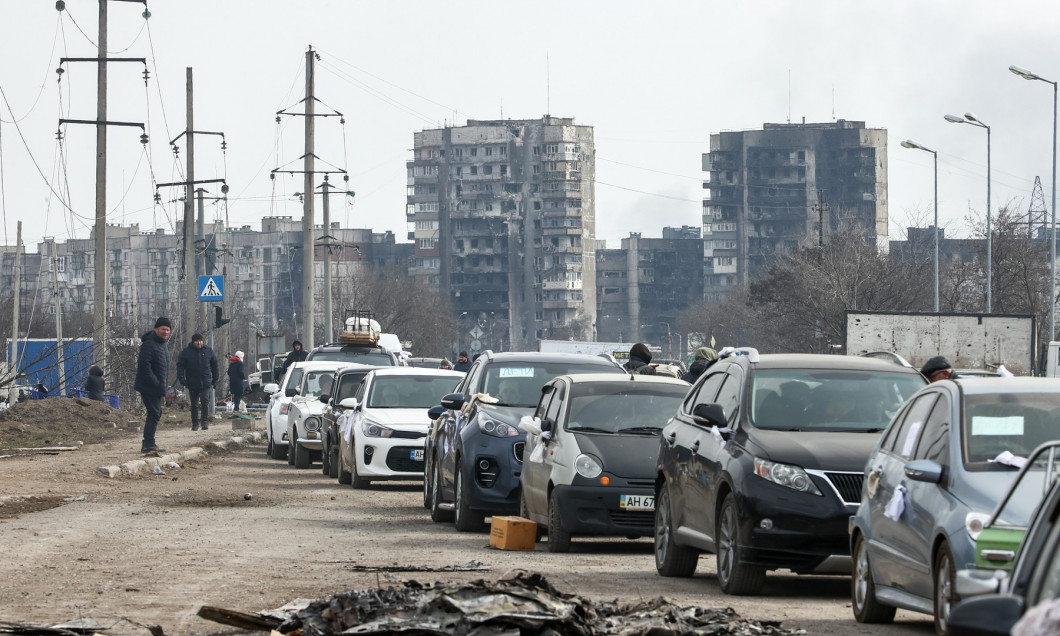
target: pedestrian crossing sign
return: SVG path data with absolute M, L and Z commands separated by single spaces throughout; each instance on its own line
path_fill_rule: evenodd
M 203 302 L 224 301 L 224 277 L 220 275 L 213 275 L 211 276 L 199 276 L 199 300 Z

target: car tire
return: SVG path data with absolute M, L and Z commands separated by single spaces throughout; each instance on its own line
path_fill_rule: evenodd
M 431 483 L 430 474 L 426 469 L 426 463 L 423 481 L 423 507 L 429 511 L 431 508 Z
M 724 499 L 718 518 L 716 563 L 719 585 L 723 592 L 732 595 L 753 595 L 758 593 L 765 582 L 766 572 L 763 568 L 749 566 L 743 563 L 739 522 L 737 507 L 734 494 L 730 493 Z
M 548 526 L 547 533 L 548 537 L 547 546 L 549 552 L 558 553 L 566 553 L 570 551 L 571 543 L 571 534 L 562 528 L 558 502 L 555 490 L 553 490 L 549 497 L 548 508 Z
M 358 475 L 356 461 L 356 457 L 354 455 L 351 466 L 351 485 L 353 489 L 367 489 L 370 485 L 370 480 L 363 478 Z
M 680 577 L 685 578 L 693 576 L 697 567 L 699 555 L 699 551 L 693 548 L 678 545 L 675 541 L 672 523 L 671 501 L 668 484 L 664 483 L 656 502 L 654 548 L 656 569 L 660 575 L 666 577 Z
M 485 527 L 485 520 L 484 516 L 471 510 L 468 500 L 464 491 L 464 480 L 462 467 L 458 463 L 455 473 L 455 513 L 454 524 L 457 531 L 464 532 L 481 532 Z
M 295 436 L 289 429 L 288 434 L 289 442 L 287 448 L 287 461 L 288 465 L 293 466 L 295 463 L 295 448 L 297 445 Z
M 321 468 L 323 476 L 330 476 L 331 469 L 330 464 L 329 444 L 327 439 L 322 441 L 321 462 Z
M 952 554 L 947 544 L 942 542 L 935 557 L 934 578 L 934 590 L 933 615 L 936 634 L 942 635 L 946 633 L 946 626 L 950 611 L 959 600 L 955 592 L 956 570 Z
M 431 500 L 430 515 L 432 520 L 436 523 L 444 523 L 453 521 L 453 511 L 441 509 L 441 487 L 440 470 L 438 462 L 436 458 L 432 463 L 434 467 L 431 482 Z
M 266 456 L 273 457 L 275 450 L 273 439 L 271 434 L 267 434 L 267 441 Z
M 294 449 L 294 465 L 296 469 L 306 469 L 310 467 L 311 463 L 311 451 L 308 449 L 296 443 L 293 443 Z
M 271 459 L 278 460 L 285 459 L 287 455 L 288 447 L 278 444 L 271 435 L 270 437 Z
M 338 472 L 337 477 L 338 483 L 341 485 L 350 485 L 352 481 L 352 473 L 343 469 L 341 457 L 336 454 L 336 460 Z
M 531 520 L 527 502 L 526 503 L 525 490 L 520 490 L 520 516 L 525 519 Z M 545 527 L 541 524 L 535 522 L 535 542 L 540 542 L 545 534 Z
M 857 623 L 891 623 L 894 619 L 897 608 L 879 603 L 876 598 L 875 588 L 864 535 L 859 534 L 854 545 L 851 582 L 851 606 Z
M 331 445 L 328 455 L 329 461 L 327 475 L 330 478 L 336 478 L 339 473 L 339 469 L 340 461 L 338 455 L 339 453 L 339 449 L 338 445 Z

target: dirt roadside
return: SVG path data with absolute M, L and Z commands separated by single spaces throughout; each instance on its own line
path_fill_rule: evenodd
M 718 592 L 712 557 L 703 557 L 693 579 L 665 579 L 656 575 L 649 540 L 576 540 L 572 554 L 550 554 L 541 546 L 533 553 L 490 550 L 486 534 L 457 534 L 450 525 L 433 525 L 422 506 L 420 487 L 410 483 L 376 484 L 362 492 L 323 478 L 318 465 L 303 471 L 265 457 L 263 445 L 217 454 L 159 476 L 147 474 L 107 479 L 95 468 L 138 458 L 139 435 L 129 433 L 74 451 L 0 459 L 0 530 L 10 554 L 0 561 L 0 620 L 42 623 L 90 616 L 109 628 L 107 634 L 148 634 L 144 625 L 161 625 L 166 634 L 235 633 L 194 615 L 202 604 L 246 611 L 276 608 L 296 598 L 326 598 L 340 590 L 392 585 L 405 581 L 496 579 L 515 569 L 542 571 L 558 588 L 601 600 L 650 598 L 662 594 L 680 603 L 733 608 L 743 617 L 774 621 L 815 634 L 931 634 L 928 617 L 901 612 L 892 626 L 859 626 L 851 619 L 847 578 L 770 576 L 763 597 L 727 597 Z M 158 433 L 158 442 L 172 452 L 233 436 L 230 422 L 222 421 L 196 433 L 176 413 L 167 412 Z M 473 561 L 483 563 L 486 572 L 393 572 L 391 566 L 449 567 Z M 13 500 L 34 501 L 38 501 L 12 513 Z M 379 568 L 373 572 L 355 571 L 354 566 Z

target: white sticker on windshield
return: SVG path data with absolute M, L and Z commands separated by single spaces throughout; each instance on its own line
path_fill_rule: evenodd
M 987 436 L 1020 436 L 1024 434 L 1024 418 L 1020 416 L 996 417 L 973 416 L 972 421 L 971 434 L 974 436 L 978 435 Z
M 534 377 L 534 369 L 531 367 L 503 367 L 499 369 L 499 377 L 502 378 L 525 377 Z
M 917 439 L 920 430 L 922 426 L 922 422 L 913 422 L 910 426 L 903 444 L 901 455 L 904 457 L 910 457 Z

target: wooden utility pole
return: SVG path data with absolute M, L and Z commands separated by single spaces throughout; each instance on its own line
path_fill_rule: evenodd
M 106 213 L 106 188 L 107 166 L 106 154 L 107 138 L 107 0 L 99 0 L 97 67 L 96 161 L 95 217 L 94 230 L 94 287 L 93 310 L 93 357 L 96 364 L 105 369 L 108 335 L 107 299 L 107 263 L 106 238 L 107 234 Z
M 313 178 L 315 166 L 314 144 L 315 126 L 314 118 L 315 108 L 314 88 L 315 84 L 314 69 L 315 53 L 310 46 L 306 53 L 305 140 L 303 202 L 303 281 L 302 316 L 303 331 L 301 339 L 305 350 L 311 350 L 315 347 L 314 330 L 315 321 L 314 266 L 315 254 L 314 227 Z
M 196 317 L 199 307 L 194 248 L 195 244 L 194 220 L 194 160 L 193 71 L 192 67 L 186 67 L 186 175 L 184 203 L 183 237 L 184 243 L 184 267 L 186 298 L 184 317 L 183 334 L 187 340 L 196 329 Z
M 53 237 L 49 242 L 49 255 L 52 273 L 53 294 L 56 328 L 56 349 L 58 365 L 58 387 L 60 396 L 65 395 L 65 362 L 63 348 L 62 313 L 62 305 L 61 294 L 58 281 L 58 259 L 56 251 L 57 247 Z

